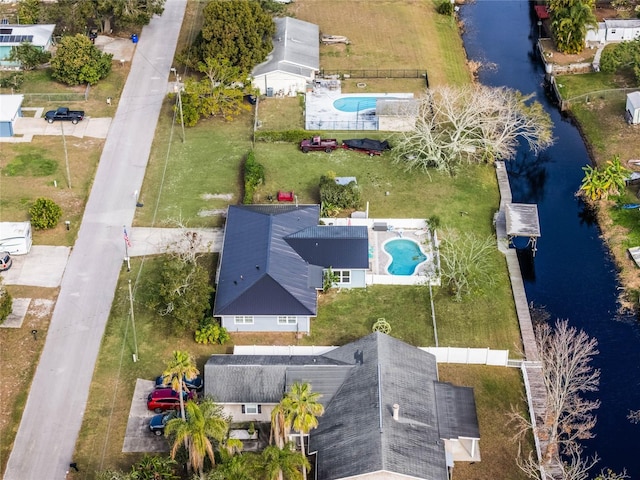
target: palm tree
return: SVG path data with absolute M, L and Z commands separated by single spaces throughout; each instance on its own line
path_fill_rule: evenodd
M 296 382 L 291 387 L 291 389 L 285 396 L 281 402 L 285 413 L 286 424 L 291 427 L 300 434 L 300 440 L 302 457 L 306 460 L 306 453 L 304 443 L 304 435 L 308 433 L 311 429 L 317 428 L 318 424 L 317 417 L 324 413 L 324 408 L 322 404 L 318 402 L 320 395 L 319 393 L 311 391 L 311 385 L 307 383 L 300 383 Z M 303 470 L 303 479 L 306 480 L 306 467 Z
M 203 473 L 205 456 L 208 456 L 213 465 L 215 465 L 214 446 L 212 439 L 221 444 L 226 437 L 229 429 L 229 420 L 224 414 L 221 407 L 206 397 L 200 405 L 190 400 L 186 404 L 186 419 L 178 418 L 169 420 L 165 428 L 165 434 L 173 438 L 172 443 L 171 458 L 175 459 L 176 454 L 181 444 L 185 445 L 188 455 L 188 465 L 196 471 L 202 479 Z
M 303 456 L 298 455 L 295 451 L 295 447 L 292 442 L 287 442 L 282 449 L 274 445 L 266 446 L 261 455 L 261 471 L 263 480 L 299 480 L 304 477 L 302 472 L 306 472 L 310 467 L 308 460 Z
M 550 4 L 551 22 L 558 50 L 562 52 L 571 54 L 580 52 L 584 49 L 585 43 L 585 39 L 588 27 L 597 26 L 597 21 L 594 12 L 594 4 L 593 0 L 552 0 Z
M 288 441 L 290 426 L 287 422 L 286 418 L 286 414 L 283 402 L 282 400 L 271 412 L 271 431 L 269 444 L 274 443 L 279 448 L 283 448 Z
M 183 391 L 189 391 L 184 384 L 184 378 L 190 380 L 196 377 L 199 373 L 192 356 L 183 351 L 174 351 L 171 360 L 167 362 L 167 366 L 163 374 L 164 378 L 163 383 L 172 387 L 179 394 L 181 417 L 185 421 L 185 412 L 183 395 Z
M 257 455 L 253 454 L 238 454 L 228 458 L 224 462 L 219 464 L 216 469 L 211 471 L 207 476 L 207 480 L 255 480 L 257 477 L 257 466 L 256 459 Z

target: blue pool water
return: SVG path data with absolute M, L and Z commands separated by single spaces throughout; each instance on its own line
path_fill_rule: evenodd
M 422 251 L 418 243 L 414 241 L 406 239 L 394 239 L 384 243 L 384 250 L 391 256 L 392 260 L 391 264 L 387 266 L 387 272 L 392 275 L 404 275 L 406 276 L 413 275 L 417 266 L 428 259 Z
M 333 106 L 338 110 L 344 112 L 358 112 L 371 109 L 375 109 L 376 105 L 377 97 L 343 97 L 338 99 L 333 102 Z

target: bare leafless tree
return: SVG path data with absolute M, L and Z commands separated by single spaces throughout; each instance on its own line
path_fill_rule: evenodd
M 584 457 L 579 441 L 594 437 L 592 431 L 596 423 L 594 412 L 600 405 L 600 401 L 584 399 L 584 393 L 598 391 L 600 371 L 592 366 L 592 358 L 599 353 L 597 349 L 597 340 L 588 336 L 585 332 L 569 325 L 567 320 L 557 320 L 553 328 L 548 322 L 540 322 L 535 325 L 535 336 L 541 360 L 542 372 L 545 389 L 545 414 L 538 422 L 532 423 L 530 419 L 520 412 L 513 410 L 510 416 L 516 426 L 517 436 L 521 438 L 532 428 L 542 441 L 543 449 L 540 460 L 531 452 L 526 456 L 521 454 L 517 464 L 531 478 L 574 480 L 585 480 L 589 478 L 589 472 L 599 461 L 598 456 Z M 610 471 L 603 471 L 598 478 L 605 480 L 623 479 L 627 473 L 617 474 Z
M 482 238 L 468 232 L 462 234 L 446 228 L 443 233 L 440 245 L 441 276 L 443 284 L 449 288 L 457 301 L 461 301 L 464 297 L 470 295 L 474 292 L 491 287 L 495 283 L 491 274 L 490 253 L 495 251 L 495 238 L 490 236 Z
M 553 144 L 551 119 L 539 103 L 531 101 L 532 96 L 524 96 L 515 90 L 474 85 L 465 87 L 444 87 L 429 91 L 420 101 L 415 128 L 410 131 L 399 134 L 395 141 L 395 161 L 404 164 L 407 170 L 418 169 L 425 171 L 431 168 L 453 174 L 461 164 L 514 158 L 520 139 L 525 139 L 532 151 L 537 152 Z
M 556 456 L 558 451 L 575 451 L 574 447 L 576 442 L 594 437 L 591 431 L 597 419 L 593 413 L 601 403 L 597 400 L 587 400 L 582 395 L 587 392 L 598 391 L 600 373 L 599 369 L 595 369 L 591 363 L 593 357 L 599 353 L 597 349 L 597 340 L 588 336 L 585 332 L 569 326 L 568 320 L 557 320 L 554 329 L 547 323 L 537 325 L 535 329 L 536 340 L 542 363 L 542 369 L 546 392 L 546 410 L 544 424 L 539 428 L 544 429 L 550 448 L 545 454 L 546 458 Z M 556 444 L 558 448 L 551 447 Z

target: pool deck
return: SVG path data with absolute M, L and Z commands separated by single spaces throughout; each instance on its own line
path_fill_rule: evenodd
M 436 269 L 434 262 L 436 259 L 433 242 L 424 220 L 418 219 L 357 219 L 338 218 L 334 219 L 322 219 L 325 224 L 363 226 L 367 226 L 370 252 L 369 269 L 366 275 L 366 285 L 380 284 L 389 285 L 427 285 L 428 280 L 433 285 L 440 285 L 439 277 L 429 279 L 429 273 L 435 273 Z M 404 238 L 413 240 L 420 244 L 422 250 L 428 257 L 427 261 L 420 265 L 416 274 L 412 275 L 388 275 L 386 268 L 391 259 L 382 247 L 386 240 Z M 386 224 L 387 230 L 374 229 L 374 225 L 381 225 Z
M 346 97 L 405 98 L 413 98 L 413 93 L 355 93 L 343 94 L 339 85 L 326 80 L 318 80 L 315 85 L 313 91 L 306 93 L 305 102 L 305 128 L 309 130 L 377 130 L 377 119 L 371 115 L 372 109 L 368 108 L 354 112 L 346 112 L 336 109 L 333 104 L 335 100 Z

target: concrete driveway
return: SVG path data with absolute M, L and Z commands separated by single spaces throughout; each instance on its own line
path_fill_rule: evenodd
M 60 136 L 65 135 L 80 138 L 86 137 L 101 138 L 106 138 L 112 121 L 112 118 L 95 118 L 87 117 L 75 125 L 70 122 L 55 122 L 50 124 L 42 118 L 28 117 L 21 117 L 16 119 L 14 126 L 14 134 L 29 137 L 36 135 L 55 135 Z
M 38 246 L 34 245 L 28 254 L 24 255 L 14 255 L 11 257 L 13 262 L 12 266 L 9 270 L 2 273 L 3 282 L 8 285 L 21 285 L 54 288 L 60 286 L 70 252 L 70 248 L 61 246 Z
M 150 380 L 137 379 L 133 398 L 128 420 L 123 447 L 122 451 L 126 453 L 133 452 L 147 452 L 160 453 L 169 451 L 169 445 L 164 436 L 157 436 L 150 431 L 148 427 L 150 419 L 156 414 L 147 409 L 147 395 L 154 390 L 155 382 Z
M 186 0 L 166 0 L 163 16 L 154 17 L 141 32 L 129 75 L 108 134 L 78 235 L 63 276 L 57 303 L 53 313 L 44 348 L 36 371 L 4 476 L 4 480 L 56 480 L 64 478 L 71 462 L 86 406 L 95 364 L 114 297 L 116 283 L 123 264 L 123 225 L 131 226 L 137 204 L 130 194 L 141 189 L 158 119 L 167 88 L 174 53 L 186 6 Z M 114 441 L 106 431 L 104 441 Z

